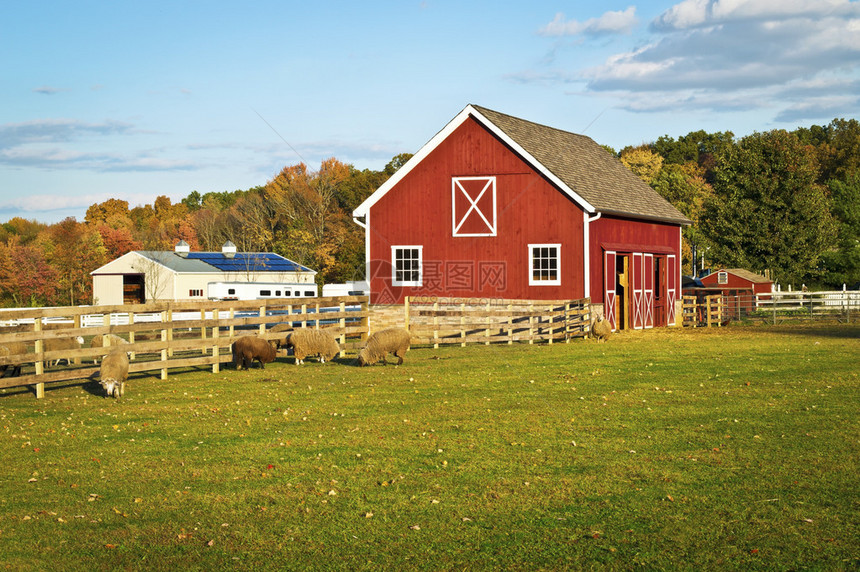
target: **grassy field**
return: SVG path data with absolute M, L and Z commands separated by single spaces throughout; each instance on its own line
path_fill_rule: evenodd
M 666 329 L 618 334 L 604 345 L 588 340 L 550 346 L 524 345 L 410 350 L 403 366 L 357 368 L 348 361 L 295 367 L 286 357 L 260 371 L 174 371 L 166 382 L 153 376 L 132 378 L 123 401 L 103 399 L 96 384 L 50 387 L 42 401 L 23 389 L 0 391 L 0 567 L 12 570 L 416 569 L 431 570 L 523 569 L 834 570 L 860 568 L 860 326 L 817 326 L 782 328 L 764 326 L 690 330 Z

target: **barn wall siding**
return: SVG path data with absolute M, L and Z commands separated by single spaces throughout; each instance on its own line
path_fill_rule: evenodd
M 578 298 L 584 296 L 583 229 L 582 210 L 475 120 L 468 120 L 461 125 L 372 207 L 368 217 L 370 286 L 373 303 L 401 303 L 405 296 L 426 295 L 489 298 L 549 299 Z M 452 177 L 478 177 L 495 177 L 497 236 L 453 237 Z M 423 245 L 424 283 L 421 287 L 392 287 L 391 282 L 391 245 Z M 561 244 L 561 284 L 557 286 L 529 286 L 529 244 Z

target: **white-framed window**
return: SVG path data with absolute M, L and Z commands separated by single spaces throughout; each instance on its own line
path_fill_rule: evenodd
M 560 244 L 528 244 L 529 258 L 529 285 L 561 285 Z
M 723 285 L 728 284 L 728 273 L 724 271 L 720 271 L 719 273 L 718 271 L 718 284 Z
M 496 205 L 496 176 L 483 176 L 481 177 L 452 177 L 452 237 L 470 237 L 497 236 Z
M 422 286 L 422 254 L 423 246 L 391 246 L 392 258 L 392 286 Z

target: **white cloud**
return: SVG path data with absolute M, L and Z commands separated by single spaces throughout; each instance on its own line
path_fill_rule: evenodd
M 747 20 L 761 21 L 771 19 L 780 20 L 786 18 L 808 17 L 812 18 L 855 16 L 859 14 L 857 2 L 847 0 L 685 0 L 666 11 L 653 22 L 652 26 L 659 31 L 682 30 L 703 26 L 711 26 L 723 23 Z
M 649 43 L 635 50 L 610 56 L 603 64 L 581 72 L 588 91 L 611 94 L 622 99 L 621 107 L 632 110 L 652 110 L 656 107 L 664 108 L 667 101 L 691 109 L 725 109 L 728 102 L 731 108 L 748 110 L 772 106 L 777 121 L 825 117 L 840 109 L 858 112 L 857 77 L 860 67 L 860 2 L 844 0 L 684 0 L 665 12 L 652 23 L 651 30 L 655 35 Z M 802 85 L 808 90 L 818 87 L 830 90 L 824 94 L 803 93 Z M 812 98 L 827 95 L 827 101 Z
M 575 20 L 565 20 L 564 14 L 558 12 L 551 22 L 539 30 L 539 34 L 543 36 L 568 36 L 587 35 L 591 36 L 613 34 L 629 34 L 638 22 L 635 15 L 636 7 L 631 6 L 623 11 L 610 11 L 597 18 L 592 18 L 582 22 Z

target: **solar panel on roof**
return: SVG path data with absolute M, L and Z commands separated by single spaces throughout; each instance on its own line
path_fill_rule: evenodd
M 200 260 L 222 271 L 234 272 L 239 271 L 284 272 L 309 271 L 311 270 L 288 259 L 272 253 L 236 253 L 232 257 L 228 257 L 221 253 L 213 252 L 189 252 L 187 258 Z

